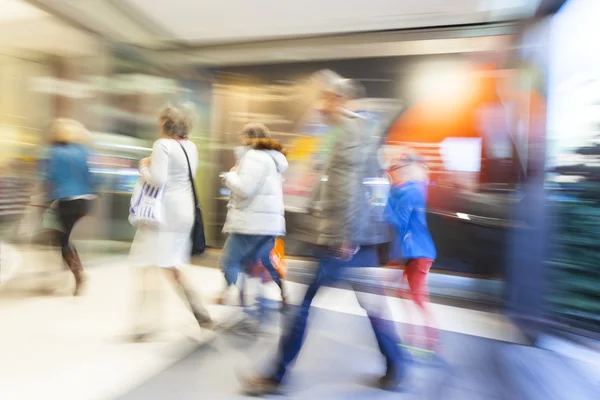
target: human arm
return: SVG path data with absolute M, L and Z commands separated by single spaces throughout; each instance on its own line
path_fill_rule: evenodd
M 384 210 L 384 219 L 390 224 L 395 227 L 396 231 L 400 234 L 400 238 L 404 236 L 408 227 L 408 223 L 411 215 L 415 207 L 415 198 L 409 193 L 404 193 L 403 195 L 397 196 L 390 192 L 390 197 L 389 197 Z M 392 189 L 393 191 L 397 189 Z
M 329 207 L 333 213 L 339 220 L 343 242 L 346 247 L 352 247 L 357 231 L 360 227 L 360 215 L 365 211 L 360 209 L 364 204 L 360 198 L 362 194 L 361 172 L 364 164 L 363 152 L 361 147 L 362 127 L 361 121 L 353 120 L 346 120 L 343 126 L 344 132 L 338 136 L 334 148 L 334 153 L 327 171 L 328 179 L 327 186 Z
M 258 157 L 249 152 L 243 157 L 239 163 L 223 177 L 223 182 L 226 187 L 232 191 L 232 193 L 241 198 L 248 198 L 253 196 L 256 192 L 266 173 L 266 164 Z
M 166 184 L 168 171 L 168 142 L 165 140 L 157 140 L 153 146 L 153 151 L 151 157 L 148 159 L 144 159 L 140 161 L 139 171 L 143 179 L 157 187 L 161 187 Z
M 98 164 L 98 157 L 96 153 L 90 148 L 86 148 L 86 160 L 88 177 L 92 193 L 97 194 L 100 192 L 100 189 L 105 180 L 102 174 L 96 173 L 93 172 L 94 166 Z
M 38 194 L 34 192 L 31 198 L 32 203 L 39 204 L 46 203 L 52 200 L 51 195 L 52 191 L 56 184 L 56 172 L 57 164 L 56 160 L 53 160 L 54 156 L 53 152 L 51 149 L 40 161 L 38 167 L 41 180 L 40 190 Z

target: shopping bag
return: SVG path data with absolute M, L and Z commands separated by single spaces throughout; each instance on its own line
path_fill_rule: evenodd
M 143 178 L 139 178 L 134 187 L 130 202 L 129 221 L 133 226 L 148 225 L 158 225 L 161 223 L 162 203 L 162 198 L 163 192 L 162 188 L 157 187 L 144 180 Z
M 275 244 L 273 249 L 270 254 L 271 260 L 279 276 L 283 279 L 285 279 L 287 275 L 287 265 L 285 261 L 284 244 L 283 240 L 279 238 L 275 240 Z
M 20 242 L 24 242 L 29 243 L 33 241 L 33 238 L 37 236 L 43 229 L 42 220 L 45 209 L 44 207 L 32 205 L 30 204 L 25 207 L 24 212 L 18 223 L 15 239 Z
M 56 207 L 52 206 L 44 211 L 42 218 L 41 224 L 43 229 L 56 231 L 63 232 L 64 228 L 60 219 L 58 215 Z
M 283 240 L 278 238 L 275 242 L 274 246 L 270 253 L 270 257 L 277 273 L 281 279 L 285 279 L 287 275 L 287 265 L 285 261 L 284 244 Z M 264 282 L 271 280 L 269 273 L 260 261 L 259 262 L 250 264 L 248 270 L 250 276 L 261 279 Z
M 20 253 L 13 245 L 9 244 L 4 241 L 0 241 L 0 284 L 3 284 L 11 280 L 11 278 L 15 275 L 19 268 L 22 263 L 22 258 Z

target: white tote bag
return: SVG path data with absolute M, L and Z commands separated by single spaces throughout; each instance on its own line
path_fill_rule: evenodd
M 139 178 L 134 187 L 130 203 L 129 221 L 133 226 L 148 225 L 160 225 L 162 221 L 162 201 L 163 189 L 155 186 L 147 182 L 142 178 Z

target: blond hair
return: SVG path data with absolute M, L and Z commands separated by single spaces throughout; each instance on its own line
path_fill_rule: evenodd
M 90 136 L 89 132 L 82 123 L 72 119 L 62 118 L 58 118 L 51 123 L 50 130 L 49 141 L 52 143 L 66 143 L 89 144 L 90 140 Z

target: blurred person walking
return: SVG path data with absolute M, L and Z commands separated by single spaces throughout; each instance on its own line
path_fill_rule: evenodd
M 283 279 L 279 275 L 271 257 L 276 238 L 285 235 L 286 231 L 283 199 L 282 174 L 288 167 L 285 150 L 281 144 L 272 138 L 267 127 L 259 123 L 249 123 L 242 130 L 245 146 L 235 148 L 237 164 L 223 178 L 223 184 L 232 191 L 223 232 L 229 235 L 224 245 L 220 263 L 226 282 L 226 286 L 216 302 L 222 304 L 230 287 L 236 285 L 239 273 L 251 263 L 261 262 L 281 290 L 282 306 L 286 306 L 287 302 Z M 241 303 L 244 304 L 243 290 L 241 290 Z
M 265 376 L 244 380 L 244 390 L 250 395 L 263 395 L 277 392 L 288 372 L 290 365 L 299 354 L 306 334 L 307 322 L 312 302 L 320 287 L 341 281 L 349 268 L 380 267 L 380 244 L 387 239 L 373 231 L 368 213 L 369 207 L 362 181 L 362 177 L 367 169 L 365 153 L 368 143 L 362 119 L 345 107 L 348 101 L 356 97 L 359 88 L 355 82 L 339 77 L 336 73 L 328 72 L 323 74 L 327 81 L 326 87 L 322 92 L 320 110 L 327 124 L 333 128 L 323 142 L 321 152 L 330 154 L 325 161 L 311 198 L 310 212 L 302 220 L 302 239 L 313 245 L 319 264 L 318 269 L 292 322 L 281 337 L 273 371 Z M 392 323 L 384 318 L 386 303 L 368 306 L 357 292 L 357 297 L 363 308 L 367 308 L 368 317 L 374 331 L 378 346 L 386 361 L 385 373 L 376 384 L 383 389 L 395 391 L 401 389 L 406 371 L 404 353 L 398 345 L 399 341 Z
M 62 230 L 56 232 L 60 246 L 63 260 L 72 272 L 75 280 L 74 296 L 81 295 L 86 280 L 81 260 L 70 238 L 73 230 L 78 221 L 87 215 L 96 196 L 93 179 L 89 166 L 89 159 L 92 151 L 88 145 L 89 134 L 82 124 L 74 120 L 68 119 L 57 119 L 52 124 L 50 130 L 50 147 L 46 167 L 44 183 L 48 202 L 56 204 L 57 214 Z
M 432 313 L 429 306 L 429 298 L 427 288 L 427 276 L 436 257 L 436 249 L 428 228 L 426 218 L 426 203 L 429 180 L 428 175 L 428 169 L 424 158 L 414 151 L 406 151 L 403 155 L 391 161 L 387 174 L 392 186 L 384 213 L 385 218 L 392 226 L 395 232 L 395 239 L 392 244 L 391 264 L 400 265 L 405 265 L 403 277 L 408 282 L 410 297 L 422 316 L 425 323 L 425 345 L 428 350 L 437 350 L 439 345 L 439 336 Z M 415 340 L 412 324 L 409 324 L 409 331 L 407 337 L 409 344 L 413 344 Z
M 158 225 L 141 224 L 138 228 L 130 250 L 130 261 L 134 266 L 139 267 L 138 274 L 141 290 L 136 319 L 136 340 L 142 340 L 152 333 L 140 324 L 150 296 L 148 277 L 152 275 L 148 270 L 158 270 L 171 279 L 180 295 L 190 308 L 199 325 L 206 328 L 212 327 L 212 319 L 203 305 L 195 295 L 180 268 L 190 262 L 192 246 L 191 237 L 194 220 L 195 210 L 193 187 L 190 176 L 194 177 L 198 166 L 198 151 L 194 143 L 188 140 L 191 127 L 191 120 L 184 110 L 176 107 L 166 107 L 160 115 L 160 138 L 154 142 L 152 155 L 139 161 L 140 177 L 150 184 L 161 189 L 162 193 L 160 214 L 162 219 Z

